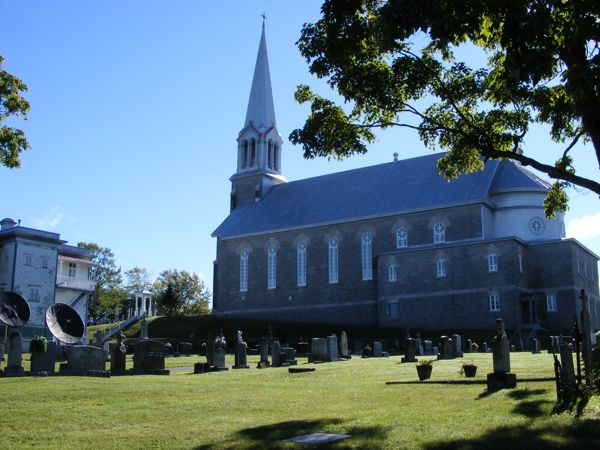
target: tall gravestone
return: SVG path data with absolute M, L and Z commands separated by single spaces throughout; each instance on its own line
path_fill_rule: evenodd
M 382 343 L 378 341 L 375 341 L 373 344 L 373 357 L 383 357 L 383 352 Z
M 406 351 L 405 350 L 405 355 L 401 360 L 402 363 L 413 362 L 417 362 L 417 360 L 415 356 L 416 354 L 416 340 L 411 338 L 407 339 L 406 339 L 405 345 Z
M 561 366 L 560 376 L 561 380 L 561 384 L 564 391 L 567 392 L 570 398 L 576 386 L 576 382 L 574 366 L 573 361 L 573 354 L 571 346 L 567 343 L 563 343 L 560 348 Z
M 148 324 L 145 317 L 144 317 L 141 322 L 141 328 L 140 333 L 141 339 L 148 339 Z
M 433 344 L 431 340 L 425 340 L 423 341 L 424 353 L 428 355 L 433 354 Z
M 534 354 L 538 354 L 541 352 L 540 347 L 540 343 L 538 339 L 536 338 L 535 338 L 531 340 L 532 353 Z
M 260 350 L 260 359 L 257 365 L 257 368 L 266 368 L 270 366 L 269 357 L 269 347 L 268 343 L 267 338 L 263 337 L 260 342 L 259 348 Z
M 247 361 L 247 343 L 243 341 L 242 332 L 238 331 L 236 343 L 235 354 L 235 363 L 233 367 L 234 369 L 249 368 Z
M 5 369 L 5 376 L 20 376 L 24 375 L 24 370 L 22 366 L 22 334 L 18 331 L 12 331 L 8 339 L 8 354 L 7 365 Z
M 418 332 L 416 336 L 415 342 L 416 352 L 419 355 L 423 355 L 424 353 L 424 348 L 420 333 Z
M 224 337 L 222 330 L 220 335 L 215 338 L 214 345 L 214 366 L 216 370 L 228 370 L 225 363 L 226 349 L 226 341 Z
M 31 351 L 31 359 L 30 374 L 35 375 L 50 374 L 55 373 L 55 369 L 57 350 L 57 346 L 55 342 L 48 342 L 47 345 L 46 351 Z
M 346 331 L 342 331 L 340 341 L 340 352 L 341 358 L 348 359 L 352 358 L 349 354 L 348 345 L 348 340 L 347 336 Z
M 443 360 L 450 359 L 454 359 L 454 347 L 453 340 L 447 336 L 441 336 L 440 340 L 441 346 L 441 352 L 438 356 L 438 359 Z
M 327 337 L 327 361 L 336 361 L 339 359 L 338 356 L 338 351 L 337 336 L 335 335 L 331 335 Z
M 584 363 L 586 384 L 590 385 L 592 381 L 592 372 L 591 368 L 592 364 L 592 330 L 590 325 L 590 321 L 588 303 L 588 298 L 584 290 L 582 288 L 580 298 L 582 305 L 581 313 L 582 337 L 582 355 Z
M 272 364 L 270 364 L 274 367 L 280 367 L 281 365 L 281 346 L 278 340 L 274 340 L 272 346 Z
M 215 340 L 210 332 L 207 335 L 207 343 L 206 356 L 207 362 L 211 368 L 215 365 Z
M 452 335 L 453 345 L 452 354 L 453 352 L 453 357 L 461 357 L 463 356 L 462 345 L 462 339 L 461 335 L 457 334 L 453 334 L 455 335 Z
M 310 354 L 312 362 L 323 362 L 327 361 L 327 354 L 328 356 L 327 347 L 327 340 L 323 338 L 313 338 L 311 342 L 311 354 Z
M 122 332 L 119 332 L 116 338 L 118 343 L 112 348 L 111 353 L 110 370 L 112 375 L 124 374 L 126 371 L 126 347 L 123 343 L 125 336 Z
M 510 372 L 510 344 L 505 331 L 503 320 L 500 318 L 496 320 L 496 334 L 493 339 L 492 345 L 493 351 L 493 373 L 487 374 L 487 384 L 488 390 L 495 390 L 505 388 L 512 388 L 516 387 L 516 375 Z
M 471 353 L 472 351 L 472 341 L 471 339 L 467 339 L 466 341 L 465 352 L 467 353 Z

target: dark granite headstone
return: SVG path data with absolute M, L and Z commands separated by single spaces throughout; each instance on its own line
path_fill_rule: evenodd
M 139 341 L 135 343 L 134 366 L 133 370 L 135 373 L 154 374 L 170 374 L 169 370 L 165 369 L 165 356 L 164 343 L 157 341 L 148 339 Z
M 123 342 L 124 336 L 122 332 L 117 336 L 117 343 L 112 347 L 111 354 L 111 358 L 110 369 L 112 375 L 122 374 L 126 372 L 126 348 Z
M 7 365 L 4 372 L 6 376 L 24 376 L 24 370 L 22 366 L 22 334 L 18 331 L 12 331 L 8 339 L 8 356 Z
M 47 346 L 47 350 L 44 352 L 31 352 L 31 360 L 30 373 L 31 375 L 51 373 L 55 373 L 55 368 L 57 349 L 57 344 L 54 342 L 48 342 Z
M 179 345 L 179 351 L 181 355 L 190 356 L 192 353 L 192 344 L 189 342 L 181 342 Z
M 412 338 L 407 338 L 409 339 L 406 339 L 405 347 L 406 347 L 405 357 L 401 358 L 401 363 L 413 362 L 417 362 L 417 360 L 415 356 L 416 354 L 416 340 Z

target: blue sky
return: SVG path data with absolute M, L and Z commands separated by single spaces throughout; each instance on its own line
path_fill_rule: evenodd
M 236 138 L 244 121 L 264 11 L 267 16 L 267 40 L 278 128 L 284 140 L 281 172 L 289 181 L 389 161 L 396 150 L 402 159 L 429 153 L 412 130 L 393 130 L 383 133 L 367 154 L 340 162 L 303 159 L 301 149 L 286 141 L 291 130 L 301 126 L 309 110 L 292 99 L 296 84 L 307 83 L 327 95 L 326 85 L 311 76 L 295 45 L 303 23 L 318 20 L 321 1 L 307 0 L 300 2 L 268 1 L 120 1 L 84 2 L 72 0 L 0 1 L 0 54 L 5 58 L 4 69 L 20 77 L 28 85 L 31 108 L 28 121 L 10 121 L 25 131 L 32 148 L 22 155 L 22 167 L 13 171 L 0 166 L 3 197 L 1 216 L 21 220 L 22 225 L 56 232 L 73 245 L 83 240 L 111 248 L 124 271 L 135 266 L 148 268 L 155 277 L 163 270 L 175 268 L 199 273 L 210 288 L 216 243 L 209 235 L 229 213 L 230 176 L 235 172 Z M 571 211 L 566 215 L 567 233 L 600 255 L 600 201 L 593 193 L 572 191 Z M 561 148 L 551 143 L 544 128 L 534 130 L 526 141 L 525 151 L 548 162 L 556 160 Z M 590 146 L 579 146 L 574 153 L 579 174 L 597 178 L 598 168 Z

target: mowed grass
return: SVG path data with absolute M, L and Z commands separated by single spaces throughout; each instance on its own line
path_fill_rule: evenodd
M 251 368 L 197 375 L 190 370 L 193 363 L 206 361 L 202 356 L 167 358 L 167 367 L 174 368 L 169 376 L 123 376 L 110 378 L 74 377 L 32 377 L 0 379 L 0 416 L 0 448 L 54 448 L 58 449 L 107 448 L 147 449 L 162 448 L 210 449 L 316 448 L 282 441 L 288 438 L 311 433 L 349 433 L 352 437 L 327 448 L 393 449 L 410 448 L 435 449 L 475 449 L 600 448 L 600 403 L 595 399 L 589 404 L 583 417 L 576 419 L 570 411 L 554 415 L 555 391 L 554 382 L 519 382 L 517 389 L 488 393 L 483 385 L 416 384 L 386 385 L 386 381 L 415 381 L 417 377 L 414 363 L 400 364 L 400 356 L 378 359 L 354 358 L 348 361 L 312 365 L 300 358 L 300 367 L 316 367 L 313 373 L 289 374 L 287 368 L 256 369 L 257 356 L 249 357 Z M 512 369 L 519 378 L 552 376 L 553 370 L 551 354 L 512 353 Z M 473 361 L 479 366 L 477 378 L 483 380 L 492 367 L 491 354 L 473 354 L 461 359 L 435 362 L 431 380 L 459 380 L 460 361 Z

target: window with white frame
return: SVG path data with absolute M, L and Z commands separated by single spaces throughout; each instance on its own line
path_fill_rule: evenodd
M 277 252 L 274 247 L 269 247 L 267 253 L 268 253 L 267 258 L 268 259 L 267 264 L 267 289 L 276 289 L 276 264 Z
M 92 281 L 95 280 L 95 271 L 93 266 L 89 266 L 87 270 L 87 274 L 88 280 Z
M 497 272 L 498 270 L 498 264 L 497 255 L 495 254 L 489 254 L 488 257 L 488 271 L 491 272 Z
M 433 228 L 433 239 L 434 243 L 443 243 L 446 241 L 446 237 L 445 233 L 446 229 L 445 225 L 442 223 L 436 223 Z
M 76 276 L 77 267 L 76 263 L 74 263 L 70 262 L 69 264 L 68 262 L 68 276 L 72 278 L 75 278 Z
M 240 292 L 247 292 L 248 288 L 248 280 L 249 252 L 246 250 L 242 250 L 240 254 Z
M 367 232 L 362 235 L 362 280 L 372 280 L 373 277 L 372 272 L 372 234 Z
M 306 286 L 307 280 L 307 251 L 306 242 L 302 241 L 297 244 L 297 286 L 301 287 Z
M 490 293 L 489 296 L 489 304 L 490 310 L 491 312 L 495 312 L 500 311 L 500 298 L 498 293 Z
M 405 227 L 401 227 L 403 228 L 398 229 L 396 235 L 397 243 L 396 241 L 397 248 L 404 248 L 408 247 L 408 231 Z
M 396 265 L 393 265 L 393 264 L 389 266 L 388 271 L 388 281 L 391 282 L 396 282 L 397 280 L 397 270 Z
M 553 294 L 548 294 L 546 295 L 547 309 L 548 312 L 556 312 L 557 310 L 557 298 L 555 293 L 551 293 Z
M 437 260 L 436 268 L 437 266 L 437 277 L 445 277 L 447 273 L 446 270 L 446 262 L 445 258 L 441 258 Z
M 329 283 L 338 283 L 339 279 L 338 272 L 338 239 L 334 237 L 329 239 L 328 246 L 328 259 L 329 279 Z

